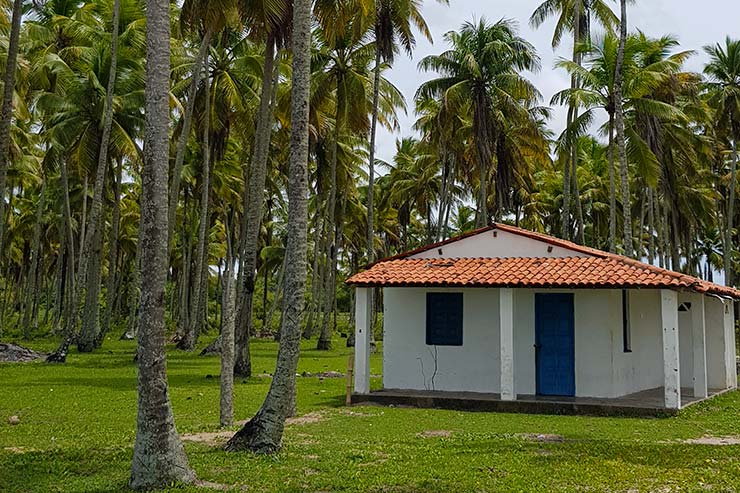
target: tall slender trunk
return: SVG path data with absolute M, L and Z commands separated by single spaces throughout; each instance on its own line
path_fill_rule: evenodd
M 122 178 L 122 160 L 119 159 L 116 167 L 113 186 L 113 207 L 111 221 L 111 229 L 109 237 L 109 248 L 108 275 L 106 279 L 106 301 L 101 323 L 101 328 L 96 343 L 97 348 L 101 346 L 105 337 L 110 330 L 112 321 L 113 309 L 115 301 L 115 288 L 117 275 L 118 241 L 120 225 L 120 203 L 121 195 L 120 190 Z
M 334 268 L 336 264 L 336 217 L 337 183 L 338 150 L 341 127 L 341 109 L 344 104 L 343 92 L 338 83 L 337 88 L 337 97 L 335 119 L 335 124 L 330 163 L 330 183 L 328 193 L 327 219 L 328 223 L 327 231 L 325 276 L 323 288 L 325 301 L 320 334 L 317 344 L 317 350 L 329 350 L 331 346 L 331 334 L 329 321 L 333 305 L 334 281 Z
M 622 88 L 623 80 L 624 54 L 627 37 L 627 13 L 626 0 L 620 0 L 621 7 L 620 40 L 616 63 L 614 92 L 615 96 L 615 120 L 617 135 L 617 144 L 619 153 L 621 185 L 622 193 L 624 254 L 629 257 L 633 257 L 632 223 L 631 212 L 631 203 L 629 177 L 629 168 L 627 159 L 623 103 L 623 92 Z
M 75 274 L 74 270 L 75 262 L 75 245 L 72 227 L 72 218 L 69 194 L 69 184 L 66 159 L 62 158 L 60 162 L 60 171 L 61 187 L 63 198 L 63 212 L 65 236 L 61 241 L 66 241 L 66 250 L 68 266 L 66 272 L 68 282 L 65 282 L 66 300 L 64 300 L 63 318 L 64 322 L 64 339 L 70 339 L 73 328 L 71 321 L 71 299 L 75 290 Z
M 244 268 L 243 282 L 241 291 L 239 323 L 237 330 L 235 348 L 235 374 L 241 377 L 251 376 L 251 360 L 249 352 L 249 339 L 253 326 L 253 301 L 255 286 L 256 265 L 259 247 L 259 233 L 262 221 L 267 167 L 272 129 L 273 114 L 271 105 L 275 57 L 275 40 L 272 35 L 268 35 L 265 48 L 263 74 L 259 110 L 249 177 L 248 200 L 243 211 L 246 216 L 243 244 L 244 248 L 240 260 L 240 269 Z
M 113 102 L 117 72 L 118 44 L 120 17 L 120 0 L 115 0 L 114 4 L 111 37 L 111 59 L 109 75 L 107 83 L 105 105 L 102 130 L 89 223 L 86 233 L 85 243 L 81 252 L 81 266 L 78 273 L 77 293 L 76 300 L 80 299 L 83 286 L 85 287 L 85 303 L 82 330 L 77 344 L 78 352 L 90 352 L 95 348 L 99 326 L 99 295 L 101 279 L 102 236 L 103 220 L 103 197 L 105 186 L 105 179 L 108 166 L 108 150 L 113 120 Z M 93 269 L 88 272 L 89 266 Z
M 84 244 L 86 236 L 88 211 L 88 207 L 89 179 L 86 173 L 83 180 L 82 195 L 82 207 L 79 236 L 79 247 L 77 251 L 81 253 L 78 259 L 77 273 L 81 272 L 82 268 L 83 258 L 82 253 L 84 249 Z
M 220 389 L 220 426 L 231 426 L 233 422 L 234 365 L 235 294 L 234 259 L 232 241 L 232 235 L 230 229 L 231 222 L 227 219 L 225 223 L 227 235 L 226 241 L 227 245 L 226 270 L 224 276 L 222 328 L 221 329 L 221 366 Z
M 573 181 L 571 177 L 572 167 L 571 158 L 572 156 L 568 151 L 563 159 L 563 200 L 561 214 L 561 238 L 570 240 L 571 234 L 571 228 L 570 211 L 572 199 L 571 198 L 571 187 Z M 571 128 L 573 120 L 573 107 L 569 108 L 567 119 L 567 126 Z
M 489 146 L 490 134 L 488 127 L 488 118 L 486 107 L 485 95 L 479 93 L 475 95 L 476 99 L 474 106 L 473 129 L 477 152 L 479 177 L 480 181 L 478 193 L 478 203 L 476 219 L 476 227 L 480 228 L 486 226 L 489 221 L 488 207 L 487 203 L 488 197 L 488 185 L 489 169 L 492 160 L 491 151 Z
M 138 403 L 137 426 L 129 486 L 134 489 L 145 490 L 164 488 L 174 482 L 194 482 L 195 475 L 189 466 L 182 443 L 176 429 L 168 392 L 166 369 L 164 304 L 168 256 L 168 206 L 167 195 L 168 173 L 169 81 L 169 45 L 170 41 L 169 2 L 146 0 L 147 23 L 146 110 L 145 147 L 142 173 L 142 188 L 140 237 L 141 249 L 141 302 L 138 337 Z
M 29 283 L 28 285 L 27 302 L 25 307 L 23 321 L 23 327 L 24 339 L 30 339 L 31 336 L 33 305 L 30 301 L 35 292 L 38 278 L 37 274 L 39 270 L 40 239 L 46 187 L 46 179 L 42 176 L 42 186 L 39 195 L 34 225 L 32 242 L 31 247 L 31 259 L 28 274 Z
M 376 42 L 372 108 L 368 168 L 367 214 L 367 241 L 366 254 L 368 263 L 374 262 L 375 255 L 374 246 L 374 240 L 375 236 L 374 227 L 374 198 L 375 176 L 375 153 L 379 98 L 379 89 L 381 73 L 381 54 Z M 380 9 L 380 2 L 376 2 L 376 14 Z
M 578 153 L 577 148 L 578 144 L 574 136 L 572 136 L 569 152 L 565 160 L 563 171 L 563 207 L 561 221 L 561 236 L 569 241 L 571 232 L 570 225 L 570 210 L 572 198 L 572 188 L 578 187 L 578 182 L 575 176 L 578 168 Z M 573 62 L 580 65 L 580 56 L 578 53 L 578 44 L 581 40 L 581 13 L 583 6 L 580 0 L 573 1 Z M 574 103 L 571 103 L 568 112 L 568 129 L 578 120 L 578 109 Z M 574 74 L 570 79 L 570 88 L 575 90 L 578 86 L 578 80 Z M 578 228 L 582 228 L 583 215 L 581 210 L 581 224 Z M 576 208 L 580 203 L 580 197 L 577 197 Z
M 202 149 L 201 187 L 200 212 L 195 263 L 195 275 L 191 293 L 191 311 L 189 317 L 189 323 L 177 345 L 180 350 L 193 351 L 197 343 L 200 332 L 203 328 L 203 290 L 205 285 L 207 290 L 208 277 L 207 273 L 208 253 L 206 247 L 209 228 L 210 166 L 210 132 L 211 110 L 210 78 L 208 74 L 205 79 L 204 102 L 204 123 Z M 208 66 L 208 56 L 206 55 L 204 63 Z
M 609 137 L 608 150 L 609 160 L 609 248 L 611 253 L 616 253 L 616 228 L 617 224 L 616 215 L 616 199 L 615 154 L 614 149 L 615 145 L 614 138 L 614 112 L 610 110 L 608 127 Z
M 13 94 L 15 87 L 15 79 L 19 46 L 19 37 L 23 12 L 23 0 L 14 0 L 11 24 L 7 53 L 6 68 L 3 80 L 4 86 L 2 104 L 0 108 L 0 252 L 3 246 L 5 221 L 5 192 L 7 181 L 7 173 L 10 157 L 10 131 L 13 115 Z
M 307 246 L 307 192 L 309 91 L 310 83 L 311 1 L 307 0 L 294 0 L 292 41 L 293 47 L 293 70 L 290 155 L 288 197 L 289 202 L 287 231 L 285 291 L 279 348 L 276 370 L 267 396 L 258 413 L 239 430 L 226 445 L 226 450 L 232 451 L 248 449 L 262 453 L 273 453 L 281 448 L 285 421 L 294 408 L 296 387 L 296 372 L 300 348 L 301 333 L 300 329 L 301 317 L 305 302 L 304 296 L 307 264 L 306 254 Z
M 320 302 L 321 284 L 323 277 L 320 275 L 321 271 L 320 258 L 322 255 L 321 247 L 325 218 L 323 213 L 319 212 L 315 216 L 314 236 L 313 257 L 310 288 L 311 292 L 307 309 L 307 313 L 306 322 L 303 333 L 303 338 L 310 339 L 314 333 L 314 320 L 321 306 Z M 321 211 L 321 204 L 317 204 L 317 208 Z
M 727 224 L 725 234 L 725 245 L 723 259 L 723 264 L 725 279 L 725 285 L 729 286 L 733 286 L 733 282 L 732 255 L 735 248 L 732 241 L 733 237 L 734 217 L 735 211 L 736 191 L 738 156 L 734 125 L 732 125 L 732 137 L 731 148 L 732 152 L 731 161 L 731 167 L 728 204 L 727 209 Z
M 655 221 L 655 191 L 652 187 L 648 187 L 648 230 L 649 234 L 648 243 L 648 249 L 649 263 L 654 264 L 656 253 L 655 230 L 656 226 Z
M 212 31 L 209 27 L 204 35 L 192 69 L 192 78 L 188 93 L 188 98 L 186 104 L 182 127 L 176 146 L 175 157 L 169 192 L 168 219 L 168 248 L 171 250 L 173 246 L 173 239 L 179 195 L 181 177 L 187 143 L 190 133 L 197 89 L 200 79 L 203 65 L 207 55 L 212 35 Z

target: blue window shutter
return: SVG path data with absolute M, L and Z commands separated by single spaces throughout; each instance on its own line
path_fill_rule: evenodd
M 426 345 L 463 346 L 463 293 L 427 293 L 426 320 Z

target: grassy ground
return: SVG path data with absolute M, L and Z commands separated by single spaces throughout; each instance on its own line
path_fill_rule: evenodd
M 697 445 L 680 441 L 705 436 L 740 436 L 740 394 L 735 392 L 686 410 L 674 418 L 644 419 L 540 416 L 371 407 L 343 408 L 345 379 L 301 377 L 298 383 L 298 413 L 304 417 L 287 426 L 284 451 L 273 457 L 260 457 L 249 454 L 227 454 L 209 443 L 185 442 L 191 464 L 202 479 L 254 492 L 345 491 L 402 492 L 597 491 L 740 491 L 740 446 Z M 136 384 L 132 342 L 109 341 L 99 353 L 88 355 L 71 354 L 66 366 L 40 364 L 0 365 L 0 492 L 76 492 L 125 490 L 135 430 Z M 169 379 L 177 426 L 181 434 L 219 440 L 206 432 L 218 432 L 218 357 L 202 357 L 173 350 L 169 354 Z M 348 351 L 338 339 L 332 352 L 318 352 L 305 343 L 299 372 L 345 371 Z M 248 418 L 259 406 L 270 383 L 265 376 L 237 382 L 235 405 L 238 419 Z M 255 375 L 272 372 L 277 344 L 265 340 L 253 343 Z M 541 442 L 528 434 L 553 434 L 563 436 L 563 442 Z M 54 341 L 43 341 L 30 345 L 42 349 L 54 348 Z M 373 356 L 372 372 L 380 374 L 380 356 Z M 10 426 L 6 418 L 18 414 L 21 424 Z M 179 487 L 176 491 L 192 491 L 194 487 Z

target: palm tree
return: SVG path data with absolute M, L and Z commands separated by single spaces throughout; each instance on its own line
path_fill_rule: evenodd
M 292 102 L 289 179 L 288 197 L 289 201 L 285 271 L 285 295 L 283 303 L 283 318 L 276 370 L 267 396 L 260 410 L 227 443 L 226 450 L 233 451 L 248 449 L 260 453 L 274 453 L 281 448 L 285 421 L 293 411 L 295 403 L 296 381 L 296 371 L 300 349 L 302 312 L 305 304 L 304 294 L 307 269 L 307 223 L 309 102 L 310 84 L 311 5 L 309 0 L 294 0 L 293 7 L 292 51 Z
M 251 360 L 249 352 L 249 338 L 252 331 L 253 299 L 255 284 L 255 274 L 259 245 L 259 238 L 265 198 L 265 186 L 274 116 L 273 94 L 277 88 L 280 65 L 280 60 L 276 54 L 285 43 L 289 22 L 287 15 L 291 7 L 283 0 L 272 2 L 257 0 L 243 6 L 244 13 L 250 20 L 252 37 L 264 40 L 265 47 L 259 101 L 259 107 L 256 120 L 252 154 L 249 167 L 245 168 L 245 181 L 250 186 L 243 199 L 243 217 L 238 292 L 239 304 L 236 328 L 237 332 L 236 337 L 234 373 L 241 377 L 251 377 Z
M 625 48 L 627 41 L 627 11 L 626 0 L 620 0 L 621 9 L 620 32 L 620 38 L 616 61 L 614 81 L 614 96 L 616 137 L 620 168 L 621 188 L 622 192 L 623 228 L 624 235 L 623 240 L 624 255 L 629 256 L 633 255 L 632 227 L 629 174 L 629 166 L 627 157 L 624 119 L 623 98 L 623 91 Z
M 166 487 L 173 482 L 193 482 L 195 476 L 188 463 L 181 440 L 176 430 L 168 391 L 166 369 L 164 305 L 168 257 L 168 202 L 167 198 L 169 141 L 168 133 L 169 123 L 170 26 L 168 2 L 147 0 L 146 101 L 145 157 L 142 173 L 141 232 L 141 301 L 139 313 L 138 348 L 138 404 L 137 427 L 129 486 L 134 489 L 146 490 Z
M 84 267 L 79 270 L 78 289 L 85 283 L 86 296 L 82 329 L 77 342 L 78 352 L 91 352 L 97 345 L 99 334 L 99 296 L 101 281 L 101 263 L 103 241 L 102 230 L 103 226 L 102 221 L 103 195 L 105 184 L 106 171 L 108 167 L 108 153 L 114 114 L 113 101 L 115 91 L 118 57 L 120 6 L 120 0 L 114 0 L 112 18 L 110 58 L 110 65 L 106 90 L 104 112 L 96 173 L 95 185 L 90 217 L 90 224 L 86 231 L 87 236 L 84 247 L 81 253 Z M 88 266 L 92 267 L 88 273 Z
M 727 209 L 725 221 L 723 266 L 725 277 L 725 283 L 729 286 L 733 285 L 732 259 L 734 250 L 733 235 L 736 194 L 738 157 L 737 142 L 740 137 L 740 40 L 733 40 L 727 36 L 724 46 L 718 43 L 714 46 L 708 46 L 704 48 L 710 59 L 704 71 L 709 78 L 707 85 L 709 93 L 709 102 L 715 111 L 714 125 L 719 136 L 723 141 L 729 143 L 730 151 L 730 167 Z
M 399 44 L 403 47 L 407 54 L 411 56 L 415 43 L 412 26 L 431 42 L 432 38 L 425 21 L 416 2 L 412 0 L 375 0 L 374 38 L 375 42 L 375 65 L 374 65 L 372 106 L 368 166 L 367 219 L 367 261 L 371 264 L 374 260 L 374 211 L 375 151 L 381 66 L 381 61 L 391 67 Z
M 22 16 L 23 16 L 23 0 L 14 0 L 13 5 L 10 35 L 8 43 L 6 66 L 3 81 L 4 86 L 2 103 L 0 107 L 0 249 L 3 244 L 3 234 L 5 223 L 5 192 L 9 159 L 11 122 L 13 118 L 13 95 L 15 88 L 15 82 Z
M 476 225 L 483 226 L 490 220 L 488 182 L 493 171 L 496 194 L 496 203 L 493 216 L 498 217 L 509 198 L 504 192 L 514 171 L 510 166 L 516 164 L 499 161 L 500 142 L 505 132 L 503 126 L 505 121 L 521 122 L 529 117 L 531 105 L 541 97 L 534 86 L 521 75 L 521 71 L 539 71 L 539 59 L 533 46 L 524 39 L 517 35 L 515 22 L 503 19 L 490 26 L 483 18 L 477 24 L 465 23 L 459 32 L 451 31 L 444 36 L 452 48 L 440 55 L 427 56 L 418 64 L 421 70 L 438 72 L 442 77 L 423 83 L 417 92 L 417 99 L 438 98 L 452 111 L 462 111 L 466 108 L 472 115 L 472 130 L 478 181 L 477 213 Z
M 539 27 L 548 19 L 552 17 L 558 17 L 552 41 L 553 48 L 557 48 L 560 44 L 563 34 L 567 31 L 572 31 L 574 43 L 572 62 L 580 65 L 582 60 L 579 44 L 590 43 L 591 37 L 591 22 L 593 17 L 610 33 L 619 21 L 605 0 L 546 0 L 535 10 L 530 19 L 530 24 L 534 27 Z M 583 220 L 579 194 L 577 190 L 577 161 L 578 155 L 575 143 L 571 142 L 568 150 L 570 158 L 565 160 L 563 190 L 563 203 L 561 225 L 561 236 L 567 239 L 571 236 L 570 225 L 571 185 L 575 186 L 576 205 L 579 216 L 578 233 L 579 241 L 583 242 Z M 578 107 L 571 102 L 569 107 L 567 128 L 578 119 Z M 575 89 L 580 82 L 574 75 L 571 79 L 571 89 Z

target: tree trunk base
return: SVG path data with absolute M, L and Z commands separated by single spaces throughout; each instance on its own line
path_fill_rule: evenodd
M 194 351 L 196 343 L 197 342 L 187 337 L 184 337 L 177 342 L 176 347 L 177 349 L 185 351 L 190 352 Z
M 46 358 L 46 363 L 65 363 L 69 348 L 70 342 L 69 340 L 65 340 L 53 353 L 49 354 Z
M 94 341 L 87 341 L 83 342 L 78 342 L 77 347 L 77 351 L 80 353 L 89 353 L 93 352 L 96 347 L 96 345 Z
M 317 343 L 316 349 L 319 350 L 331 350 L 331 339 L 327 340 L 320 338 Z
M 204 348 L 200 353 L 201 356 L 216 355 L 220 355 L 222 348 L 222 340 L 220 335 L 215 340 Z
M 258 413 L 241 428 L 227 443 L 224 448 L 225 451 L 230 452 L 250 451 L 257 454 L 273 454 L 278 452 L 282 446 L 281 440 L 282 432 L 273 434 L 275 423 L 266 422 L 261 413 Z M 274 434 L 278 437 L 276 440 Z
M 252 370 L 251 361 L 237 360 L 234 367 L 234 378 L 250 378 L 252 375 Z

